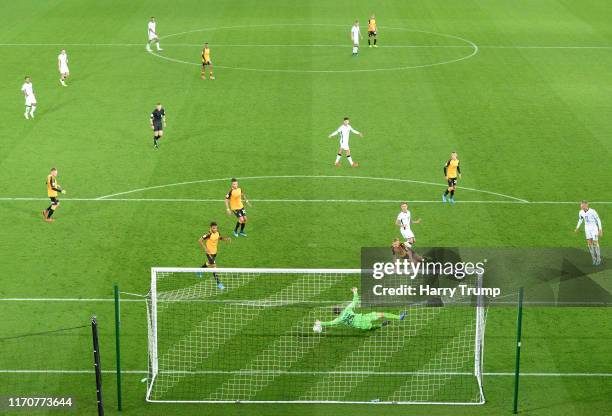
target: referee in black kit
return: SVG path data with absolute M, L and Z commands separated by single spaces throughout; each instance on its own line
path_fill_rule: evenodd
M 156 107 L 151 114 L 150 118 L 151 122 L 151 126 L 153 130 L 154 134 L 153 141 L 154 145 L 154 149 L 158 149 L 159 147 L 158 141 L 162 138 L 163 134 L 163 129 L 166 125 L 166 120 L 165 111 L 161 104 L 162 103 L 157 103 Z

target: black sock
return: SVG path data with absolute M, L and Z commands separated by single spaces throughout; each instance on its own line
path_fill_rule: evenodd
M 157 135 L 156 137 L 155 135 L 153 139 L 154 141 L 154 145 L 157 145 L 158 139 Z
M 444 194 L 445 196 L 449 194 L 449 190 L 447 189 Z
M 378 44 L 377 43 L 377 39 L 375 37 L 374 41 L 374 45 Z
M 51 218 L 54 212 L 54 210 L 50 208 L 48 209 L 47 218 Z
M 206 263 L 202 265 L 201 268 L 207 268 L 207 264 Z
M 368 45 L 370 45 L 370 39 L 368 39 Z
M 454 192 L 456 191 L 452 190 L 450 192 L 451 198 L 454 197 Z
M 241 223 L 240 230 L 242 232 L 243 232 L 245 227 L 246 223 Z
M 220 284 L 221 282 L 219 278 L 218 277 L 217 273 L 214 273 L 213 271 L 213 276 L 215 279 L 217 284 Z
M 238 230 L 241 224 L 239 223 L 241 222 L 237 222 L 235 226 L 234 232 L 238 232 Z

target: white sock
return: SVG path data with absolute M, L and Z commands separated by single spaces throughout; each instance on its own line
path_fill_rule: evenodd
M 30 110 L 30 115 L 32 115 L 33 116 L 36 109 L 36 106 L 32 106 Z
M 353 165 L 353 161 L 351 156 L 347 156 L 347 159 L 350 164 Z
M 355 54 L 359 53 L 358 52 L 358 48 L 355 46 L 354 45 L 352 53 Z
M 25 113 L 26 115 L 29 114 L 31 108 L 30 106 L 26 106 L 25 109 Z
M 595 250 L 596 260 L 598 262 L 602 261 L 601 260 L 600 248 L 599 246 L 595 246 Z
M 592 260 L 594 261 L 598 260 L 597 259 L 595 252 L 595 248 L 592 244 L 590 247 L 589 245 L 589 251 L 592 257 Z
M 340 161 L 341 157 L 340 153 L 339 155 L 337 155 L 335 163 L 338 163 Z
M 160 46 L 159 42 L 156 42 L 157 49 L 160 50 L 161 49 Z

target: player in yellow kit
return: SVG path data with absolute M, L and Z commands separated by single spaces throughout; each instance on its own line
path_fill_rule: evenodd
M 204 81 L 206 78 L 206 68 L 208 65 L 209 69 L 209 76 L 212 81 L 216 78 L 213 75 L 213 67 L 210 55 L 210 49 L 208 45 L 208 43 L 205 43 L 203 48 L 201 57 L 202 59 L 202 64 L 201 77 Z
M 231 237 L 224 237 L 219 234 L 217 223 L 215 222 L 211 222 L 209 231 L 198 240 L 199 245 L 205 250 L 206 262 L 200 267 L 205 268 L 216 268 L 216 260 L 219 241 L 230 241 Z M 217 274 L 213 272 L 213 276 L 216 280 L 217 286 L 220 290 L 225 289 Z
M 60 193 L 65 195 L 66 191 L 62 189 L 57 180 L 57 176 L 58 172 L 56 168 L 52 168 L 46 180 L 47 192 L 49 199 L 50 197 L 51 202 L 50 206 L 42 212 L 43 217 L 45 221 L 50 222 L 55 220 L 51 218 L 55 211 L 59 206 L 60 203 L 58 199 L 58 194 Z
M 451 204 L 454 204 L 454 195 L 456 188 L 457 180 L 461 178 L 461 175 L 458 157 L 456 152 L 451 152 L 451 158 L 444 164 L 444 174 L 448 184 L 447 190 L 445 192 L 442 197 L 443 203 L 447 202 L 447 197 L 450 192 L 450 198 L 448 199 Z
M 377 25 L 375 17 L 375 15 L 372 15 L 368 21 L 368 44 L 370 48 L 373 47 L 377 48 Z M 373 38 L 373 43 L 371 43 L 371 38 Z
M 238 182 L 236 178 L 232 178 L 231 183 L 231 187 L 225 198 L 226 211 L 228 215 L 234 214 L 238 219 L 233 233 L 235 237 L 241 236 L 246 237 L 247 235 L 244 231 L 247 221 L 246 211 L 244 208 L 243 199 L 250 207 L 251 205 L 246 196 L 238 185 Z M 240 227 L 240 232 L 238 231 Z

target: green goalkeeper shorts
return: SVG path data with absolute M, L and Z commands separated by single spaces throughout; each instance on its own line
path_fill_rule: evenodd
M 374 322 L 380 319 L 377 312 L 372 312 L 365 314 L 359 314 L 355 315 L 353 322 L 353 327 L 358 329 L 367 330 L 372 329 Z

